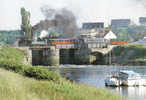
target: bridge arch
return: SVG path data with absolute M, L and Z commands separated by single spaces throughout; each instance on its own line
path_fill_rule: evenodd
M 101 65 L 105 64 L 105 57 L 103 53 L 96 51 L 97 52 L 92 52 L 92 55 L 96 56 L 96 60 L 92 63 L 96 65 Z

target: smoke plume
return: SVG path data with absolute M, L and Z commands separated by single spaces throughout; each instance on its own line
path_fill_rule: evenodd
M 66 38 L 71 38 L 76 36 L 78 32 L 78 29 L 75 16 L 74 15 L 72 12 L 65 8 L 59 9 L 60 10 L 52 9 L 51 9 L 47 6 L 43 6 L 42 8 L 41 6 L 41 11 L 45 17 L 45 20 L 40 21 L 40 22 L 33 27 L 33 31 L 36 30 L 34 31 L 38 30 L 36 31 L 47 30 L 47 32 L 49 28 L 53 28 L 56 32 L 61 33 L 61 37 Z

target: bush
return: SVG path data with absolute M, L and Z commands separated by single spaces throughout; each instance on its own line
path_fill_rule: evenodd
M 55 72 L 50 70 L 49 69 L 37 66 L 30 66 L 29 64 L 29 66 L 22 63 L 16 62 L 12 60 L 0 59 L 0 67 L 8 70 L 13 71 L 20 74 L 25 76 L 34 78 L 40 80 L 46 80 L 51 81 L 49 80 L 56 81 L 60 80 L 61 77 Z
M 19 63 L 16 62 L 11 60 L 0 59 L 0 67 L 7 69 L 7 70 L 11 70 L 17 73 L 24 74 L 25 67 L 26 65 Z
M 115 47 L 112 51 L 113 59 L 114 63 L 116 63 L 122 65 L 144 65 L 146 62 L 145 63 L 146 55 L 146 51 L 145 53 L 146 49 L 146 46 L 138 44 L 127 44 L 129 45 L 124 45 Z
M 38 66 L 25 65 L 23 62 L 24 61 L 24 57 L 27 55 L 24 53 L 25 52 L 16 48 L 14 48 L 10 46 L 3 46 L 0 50 L 0 68 L 2 68 L 18 73 L 22 75 L 34 78 L 40 80 L 47 80 L 51 81 L 49 80 L 55 81 L 60 80 L 61 77 L 54 71 L 52 71 L 47 68 L 42 67 Z
M 49 80 L 55 81 L 60 80 L 61 77 L 55 72 L 50 70 L 47 68 L 42 67 L 38 66 L 25 65 L 23 62 L 24 61 L 24 57 L 27 55 L 24 53 L 25 52 L 16 48 L 14 48 L 10 46 L 3 46 L 0 50 L 0 67 L 6 69 L 20 74 L 26 76 L 34 78 L 39 80 L 43 79 L 41 80 L 47 80 L 51 81 Z
M 53 71 L 50 71 L 49 69 L 37 66 L 33 67 L 28 67 L 25 71 L 25 75 L 29 77 L 35 77 L 37 79 L 49 80 L 56 81 L 60 79 L 60 76 Z

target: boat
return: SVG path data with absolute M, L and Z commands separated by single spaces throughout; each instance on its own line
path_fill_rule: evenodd
M 108 76 L 105 80 L 105 85 L 108 86 L 146 86 L 146 80 L 145 76 L 130 70 L 120 70 L 120 71 L 116 73 L 115 72 L 113 76 L 113 74 Z

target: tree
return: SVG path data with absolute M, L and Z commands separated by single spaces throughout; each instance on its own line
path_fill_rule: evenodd
M 25 8 L 21 8 L 21 12 L 22 20 L 21 29 L 23 33 L 24 31 L 25 39 L 30 40 L 31 40 L 31 31 L 32 27 L 30 23 L 30 15 L 31 17 L 30 12 L 26 11 Z

